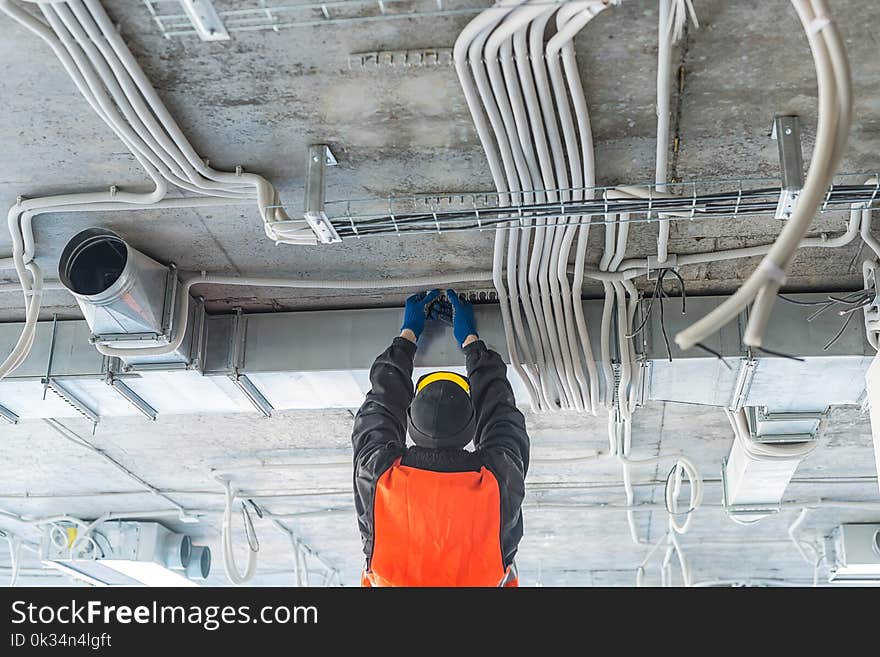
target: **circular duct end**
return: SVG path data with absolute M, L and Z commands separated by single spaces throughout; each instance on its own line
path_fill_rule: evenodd
M 167 567 L 173 569 L 185 569 L 191 564 L 193 549 L 191 538 L 187 535 L 177 534 L 171 534 L 165 539 L 164 546 L 164 560 Z
M 188 566 L 185 571 L 188 578 L 192 580 L 204 580 L 208 578 L 211 568 L 211 552 L 209 547 L 203 546 L 192 546 L 192 557 Z
M 66 245 L 59 260 L 59 278 L 63 285 L 74 294 L 81 296 L 94 296 L 105 292 L 118 281 L 128 261 L 128 247 L 122 238 L 112 231 L 100 228 L 89 228 L 75 235 Z

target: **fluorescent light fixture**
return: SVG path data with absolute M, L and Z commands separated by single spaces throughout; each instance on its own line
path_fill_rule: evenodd
M 94 543 L 78 545 L 75 552 L 71 549 L 77 539 L 75 533 L 66 544 L 59 545 L 57 530 L 47 529 L 43 537 L 41 552 L 43 564 L 96 586 L 152 586 L 161 587 L 198 586 L 186 573 L 204 580 L 210 572 L 210 550 L 205 547 L 197 547 L 197 563 L 192 563 L 194 550 L 189 536 L 175 533 L 155 522 L 111 521 L 99 527 L 93 536 Z

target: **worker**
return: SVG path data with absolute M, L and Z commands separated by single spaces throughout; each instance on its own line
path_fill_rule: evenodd
M 373 364 L 370 373 L 371 388 L 355 418 L 353 431 L 355 504 L 366 562 L 362 577 L 363 586 L 518 586 L 514 559 L 523 531 L 521 510 L 529 458 L 529 442 L 523 414 L 518 410 L 502 358 L 478 337 L 472 305 L 448 289 L 445 294 L 451 307 L 454 339 L 465 355 L 467 376 L 443 371 L 426 374 L 413 386 L 413 361 L 429 310 L 443 300 L 438 289 L 411 296 L 406 303 L 401 333 Z M 406 447 L 407 432 L 415 445 Z

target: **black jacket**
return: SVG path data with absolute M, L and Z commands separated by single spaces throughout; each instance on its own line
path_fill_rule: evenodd
M 455 450 L 435 450 L 418 447 L 406 448 L 407 410 L 414 396 L 413 363 L 416 347 L 411 341 L 398 337 L 375 361 L 370 372 L 371 388 L 356 416 L 353 430 L 355 504 L 368 571 L 372 555 L 374 531 L 373 508 L 377 482 L 399 457 L 403 465 L 441 472 L 479 471 L 484 465 L 498 481 L 501 503 L 500 507 L 502 559 L 505 568 L 512 564 L 523 530 L 521 508 L 525 492 L 524 483 L 529 461 L 529 442 L 523 415 L 516 406 L 512 389 L 506 377 L 506 366 L 500 356 L 479 340 L 464 348 L 471 395 L 476 417 L 475 451 Z

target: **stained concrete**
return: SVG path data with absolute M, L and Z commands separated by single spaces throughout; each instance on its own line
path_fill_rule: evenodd
M 328 141 L 341 163 L 328 174 L 328 199 L 490 189 L 492 183 L 452 67 L 349 69 L 350 52 L 450 47 L 468 17 L 431 18 L 238 34 L 228 43 L 205 43 L 193 38 L 164 39 L 141 4 L 111 0 L 106 5 L 128 43 L 197 150 L 222 170 L 239 165 L 270 177 L 293 212 L 301 206 L 306 145 Z M 773 113 L 794 110 L 803 116 L 806 161 L 814 139 L 816 88 L 805 39 L 788 2 L 702 0 L 696 4 L 702 27 L 690 30 L 675 54 L 684 82 L 674 97 L 680 150 L 672 158 L 672 175 L 682 181 L 776 175 L 776 146 L 767 136 Z M 77 230 L 96 223 L 116 229 L 143 251 L 186 269 L 319 277 L 412 277 L 443 271 L 489 268 L 492 236 L 478 233 L 352 241 L 329 247 L 275 247 L 265 238 L 254 207 L 233 209 L 47 216 L 35 222 L 39 261 L 50 277 L 63 244 Z M 86 106 L 46 45 L 4 17 L 0 48 L 0 207 L 24 196 L 119 187 L 143 189 L 147 181 L 128 153 Z M 174 494 L 177 502 L 209 513 L 194 531 L 217 549 L 222 497 L 211 470 L 278 461 L 345 461 L 348 457 L 349 412 L 284 413 L 265 421 L 255 416 L 185 416 L 148 423 L 138 418 L 107 420 L 90 440 L 156 486 L 212 494 Z M 647 548 L 630 544 L 624 513 L 591 509 L 541 509 L 540 502 L 624 504 L 618 465 L 608 461 L 535 463 L 520 559 L 525 584 L 630 584 Z M 785 535 L 796 507 L 747 528 L 732 523 L 720 508 L 719 471 L 732 438 L 720 411 L 654 403 L 637 414 L 636 454 L 681 451 L 696 460 L 707 480 L 706 507 L 698 512 L 684 546 L 700 580 L 758 578 L 811 581 L 812 567 L 802 562 Z M 648 181 L 653 173 L 656 8 L 649 0 L 630 0 L 597 18 L 575 41 L 594 126 L 599 184 Z M 0 494 L 134 491 L 131 480 L 37 422 L 4 428 Z M 341 569 L 346 584 L 356 584 L 360 552 L 351 505 L 349 469 L 304 468 L 278 472 L 244 471 L 241 486 L 263 491 L 342 491 L 327 495 L 265 502 L 273 512 L 335 509 L 331 514 L 290 520 L 290 527 Z M 822 428 L 821 448 L 804 462 L 787 499 L 877 499 L 867 418 L 856 408 L 835 409 Z M 880 78 L 877 36 L 880 6 L 868 0 L 855 0 L 833 6 L 850 52 L 856 101 L 855 121 L 842 170 L 864 174 L 878 169 Z M 204 289 L 210 310 L 221 313 L 237 305 L 259 310 L 399 305 L 405 293 Z M 670 250 L 680 254 L 772 242 L 782 226 L 776 219 L 766 218 L 673 223 Z M 563 459 L 607 449 L 604 418 L 528 416 L 537 458 Z M 790 270 L 790 289 L 852 289 L 860 284 L 860 255 L 855 244 L 842 250 L 803 250 Z M 163 509 L 161 503 L 139 493 L 101 497 L 0 498 L 0 508 L 31 514 L 66 512 L 91 516 L 107 510 Z M 292 582 L 290 545 L 276 529 L 258 522 L 261 550 L 257 584 Z M 691 292 L 728 293 L 755 267 L 754 259 L 684 268 Z M 804 526 L 805 537 L 818 540 L 843 520 L 877 521 L 876 512 L 815 511 Z M 665 467 L 649 467 L 635 474 L 638 502 L 661 501 Z M 636 514 L 641 539 L 656 540 L 665 532 L 666 515 L 657 511 Z M 628 256 L 643 255 L 654 250 L 655 229 L 646 227 L 632 232 Z M 65 293 L 48 293 L 43 315 L 79 316 Z M 0 292 L 0 320 L 21 320 L 20 295 Z M 816 231 L 840 230 L 840 214 L 817 218 Z M 588 257 L 594 263 L 600 256 L 602 231 L 594 231 Z M 857 484 L 824 483 L 821 477 L 858 476 Z M 69 425 L 88 439 L 91 427 L 73 421 Z M 656 554 L 647 581 L 658 583 Z M 218 560 L 212 583 L 223 583 Z M 6 235 L 0 235 L 0 254 L 9 248 Z

